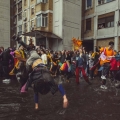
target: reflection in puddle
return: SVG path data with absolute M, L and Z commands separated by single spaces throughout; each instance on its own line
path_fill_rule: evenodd
M 45 96 L 40 95 L 39 104 L 40 107 L 38 111 L 34 111 L 34 106 L 33 91 L 31 90 L 26 94 L 20 94 L 19 89 L 19 84 L 15 83 L 14 82 L 6 85 L 7 84 L 0 84 L 0 120 L 119 120 L 120 102 L 120 90 L 114 88 L 113 84 L 108 83 L 107 86 L 108 86 L 108 90 L 104 90 L 100 89 L 100 81 L 94 80 L 92 85 L 90 86 L 85 83 L 85 81 L 80 81 L 80 85 L 76 85 L 75 80 L 71 80 L 71 82 L 69 83 L 64 83 L 69 102 L 69 106 L 66 110 L 61 108 L 62 104 L 62 97 L 61 97 L 59 92 L 53 96 L 52 97 L 50 93 Z

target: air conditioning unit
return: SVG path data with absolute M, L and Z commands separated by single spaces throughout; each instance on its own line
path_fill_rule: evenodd
M 28 19 L 25 17 L 24 20 L 25 21 Z

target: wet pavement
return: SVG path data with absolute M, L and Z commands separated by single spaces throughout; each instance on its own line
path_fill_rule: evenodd
M 50 93 L 44 96 L 40 95 L 39 102 L 39 109 L 38 111 L 34 110 L 34 107 L 33 92 L 31 88 L 28 93 L 24 94 L 20 94 L 19 89 L 19 85 L 16 80 L 12 80 L 10 84 L 5 84 L 1 82 L 0 85 L 0 120 L 120 120 L 120 92 L 116 90 L 113 86 L 109 81 L 107 82 L 108 90 L 102 90 L 99 88 L 100 84 L 100 80 L 96 79 L 92 81 L 92 85 L 88 85 L 84 80 L 81 80 L 79 85 L 76 85 L 75 80 L 76 79 L 71 79 L 69 83 L 64 83 L 64 86 L 68 97 L 69 103 L 69 105 L 67 109 L 63 109 L 62 106 L 62 98 L 59 92 L 57 92 L 54 96 Z

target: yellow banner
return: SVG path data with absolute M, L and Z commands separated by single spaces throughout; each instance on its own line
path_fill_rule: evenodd
M 77 39 L 73 37 L 72 39 L 74 50 L 78 50 L 82 45 L 82 42 L 79 38 Z

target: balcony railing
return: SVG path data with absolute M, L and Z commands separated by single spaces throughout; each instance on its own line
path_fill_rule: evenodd
M 116 0 L 98 0 L 98 5 L 100 5 L 105 4 Z

